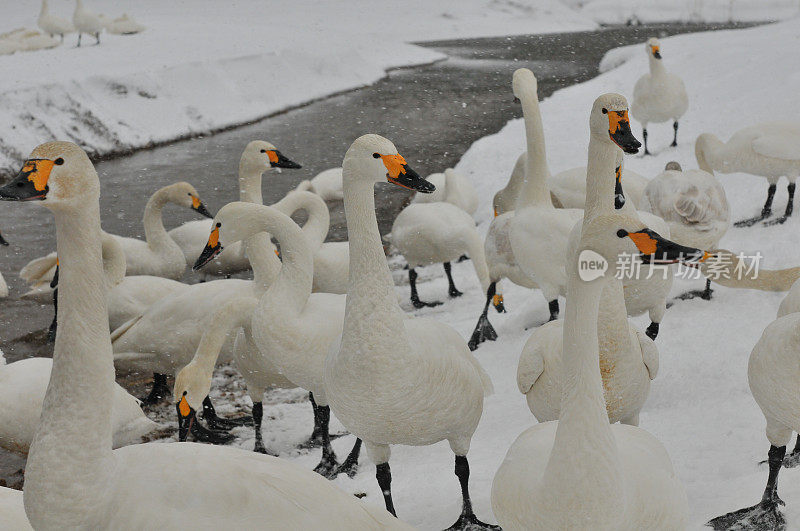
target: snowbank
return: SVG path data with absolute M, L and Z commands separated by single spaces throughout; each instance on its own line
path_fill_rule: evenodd
M 767 468 L 756 464 L 765 458 L 769 445 L 764 434 L 765 421 L 749 391 L 746 371 L 749 354 L 767 324 L 774 319 L 783 294 L 715 287 L 713 301 L 676 301 L 665 316 L 658 341 L 661 367 L 641 417 L 641 425 L 663 441 L 690 498 L 692 529 L 700 529 L 709 518 L 758 502 L 767 478 Z M 795 50 L 800 46 L 800 19 L 744 30 L 683 35 L 662 40 L 662 52 L 667 69 L 684 77 L 691 105 L 681 122 L 677 149 L 668 147 L 672 139 L 671 124 L 651 125 L 648 130 L 652 157 L 626 156 L 626 166 L 649 177 L 659 173 L 668 161 L 677 160 L 685 168 L 695 168 L 694 139 L 703 132 L 713 132 L 725 140 L 736 130 L 749 124 L 771 120 L 800 120 L 800 108 L 794 87 L 800 86 Z M 513 375 L 522 346 L 529 335 L 522 327 L 544 323 L 548 314 L 542 293 L 509 286 L 506 296 L 509 315 L 489 315 L 501 338 L 480 348 L 477 354 L 494 379 L 496 394 L 490 398 L 473 448 L 493 464 L 503 457 L 490 452 L 491 445 L 504 450 L 516 435 L 535 422 L 514 385 Z M 643 45 L 609 53 L 623 64 L 590 81 L 556 92 L 541 105 L 551 172 L 585 164 L 588 142 L 588 113 L 596 96 L 614 90 L 630 97 L 636 79 L 648 69 Z M 483 200 L 479 210 L 485 231 L 493 193 L 505 184 L 515 161 L 525 146 L 522 120 L 512 120 L 498 133 L 475 142 L 456 168 L 473 179 Z M 730 229 L 721 242 L 722 248 L 763 255 L 761 267 L 786 267 L 800 264 L 800 246 L 796 246 L 800 217 L 796 214 L 784 226 Z M 758 214 L 766 197 L 766 180 L 742 174 L 718 175 L 726 190 L 734 221 Z M 456 305 L 449 303 L 437 317 L 455 324 L 466 338 L 471 331 L 482 300 L 473 290 Z M 800 529 L 800 470 L 783 469 L 779 485 L 790 529 Z M 673 295 L 702 286 L 702 281 L 677 281 Z M 786 201 L 785 181 L 781 182 L 773 209 L 782 212 Z M 482 506 L 487 501 L 491 475 L 487 484 L 474 486 Z M 425 288 L 420 297 L 443 292 L 444 281 L 437 278 L 437 288 Z M 472 306 L 472 320 L 462 316 L 459 308 Z M 633 320 L 643 329 L 648 323 L 646 317 Z M 634 134 L 640 138 L 641 126 L 633 124 Z
M 442 58 L 441 54 L 405 43 L 455 37 L 591 29 L 595 24 L 555 0 L 540 1 L 482 0 L 436 3 L 419 0 L 398 3 L 361 0 L 346 2 L 322 2 L 307 0 L 268 3 L 246 0 L 234 3 L 209 0 L 163 2 L 159 0 L 90 0 L 89 8 L 113 17 L 126 10 L 147 28 L 144 33 L 131 36 L 102 35 L 100 46 L 75 47 L 76 36 L 68 36 L 65 45 L 52 50 L 0 56 L 0 66 L 5 74 L 0 80 L 0 170 L 13 170 L 34 145 L 56 138 L 75 141 L 94 154 L 122 151 L 247 122 L 315 98 L 375 82 L 388 68 L 429 62 Z M 21 2 L 3 9 L 3 22 L 8 30 L 21 26 L 36 27 L 37 6 Z M 71 3 L 51 3 L 50 10 L 69 18 Z
M 615 24 L 646 23 L 672 21 L 701 22 L 719 22 L 780 20 L 800 15 L 800 4 L 795 0 L 620 0 L 595 0 L 584 3 L 579 12 L 603 24 Z

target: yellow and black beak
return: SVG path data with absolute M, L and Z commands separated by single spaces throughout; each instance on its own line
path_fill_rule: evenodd
M 193 266 L 193 271 L 197 271 L 209 262 L 221 252 L 223 248 L 219 242 L 219 229 L 222 223 L 217 223 L 212 230 L 207 243 L 202 252 Z
M 191 208 L 195 211 L 208 218 L 214 219 L 214 216 L 207 209 L 201 201 L 199 197 L 192 195 L 192 204 Z
M 176 409 L 178 416 L 178 421 L 179 441 L 184 442 L 187 440 L 188 434 L 196 421 L 196 412 L 188 403 L 186 399 L 186 392 L 184 392 L 180 400 L 176 405 Z
M 651 46 L 651 51 L 653 56 L 657 59 L 662 59 L 662 57 L 660 53 L 660 47 L 658 46 Z
M 627 110 L 616 111 L 603 109 L 603 112 L 608 115 L 609 123 L 609 135 L 613 142 L 619 146 L 625 153 L 634 154 L 638 152 L 641 144 L 633 135 L 630 126 Z
M 1 233 L 0 236 L 0 245 L 5 246 L 9 246 L 8 240 L 7 242 L 3 237 Z
M 26 161 L 23 167 L 15 178 L 0 189 L 0 199 L 4 200 L 21 201 L 44 200 L 49 190 L 48 184 L 48 180 L 53 167 L 56 163 L 63 164 L 63 159 L 60 158 L 55 161 L 47 159 L 30 159 Z
M 280 151 L 276 150 L 269 150 L 266 152 L 269 159 L 270 165 L 277 168 L 298 169 L 302 167 L 301 165 L 289 159 L 283 155 Z
M 650 229 L 644 229 L 631 233 L 621 229 L 616 233 L 619 238 L 627 237 L 632 240 L 641 254 L 642 262 L 650 264 L 672 264 L 677 262 L 690 263 L 701 263 L 713 255 L 702 250 L 681 245 L 666 239 Z
M 495 309 L 497 313 L 506 313 L 504 305 L 504 299 L 502 294 L 495 294 L 492 298 L 492 304 Z
M 625 202 L 625 198 L 621 183 L 621 175 L 622 167 L 618 166 L 615 171 L 615 175 L 616 179 L 615 184 L 615 209 L 620 209 L 624 206 Z
M 436 190 L 434 185 L 421 177 L 413 170 L 408 166 L 404 158 L 400 154 L 392 155 L 382 155 L 374 152 L 373 157 L 377 158 L 381 158 L 383 163 L 387 170 L 386 176 L 388 182 L 422 193 L 431 193 Z

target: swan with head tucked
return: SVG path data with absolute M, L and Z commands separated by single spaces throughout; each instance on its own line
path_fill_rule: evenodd
M 669 223 L 670 239 L 684 245 L 705 249 L 714 249 L 727 231 L 730 224 L 730 211 L 725 192 L 721 184 L 712 174 L 700 169 L 683 171 L 677 162 L 671 162 L 666 165 L 665 171 L 651 180 L 645 189 L 642 202 L 642 210 L 653 213 Z M 688 298 L 699 296 L 708 301 L 711 297 L 710 279 L 707 278 L 705 291 L 692 291 L 679 298 Z
M 649 73 L 642 76 L 635 84 L 633 94 L 633 102 L 631 106 L 631 115 L 642 124 L 645 155 L 649 154 L 647 143 L 648 134 L 647 127 L 649 123 L 661 123 L 673 120 L 674 137 L 671 146 L 676 148 L 679 120 L 688 108 L 688 98 L 683 81 L 677 75 L 667 72 L 662 62 L 661 47 L 659 40 L 655 38 L 651 38 L 644 44 L 649 63 Z
M 713 175 L 715 171 L 722 173 L 735 173 L 740 172 L 765 177 L 768 182 L 768 193 L 766 201 L 759 216 L 739 221 L 733 224 L 738 227 L 750 226 L 769 217 L 772 212 L 772 204 L 778 180 L 784 175 L 788 181 L 788 201 L 784 214 L 766 224 L 782 224 L 792 213 L 796 181 L 800 174 L 800 125 L 788 122 L 769 122 L 746 127 L 738 131 L 724 144 L 715 135 L 708 133 L 701 134 L 697 139 L 695 145 L 695 153 L 699 168 Z
M 37 22 L 40 29 L 51 36 L 59 35 L 62 43 L 64 39 L 64 35 L 75 31 L 74 25 L 67 20 L 49 12 L 48 0 L 42 0 L 42 4 L 39 16 Z
M 248 143 L 241 155 L 239 164 L 238 175 L 240 201 L 254 202 L 262 205 L 262 175 L 273 168 L 300 168 L 301 166 L 287 158 L 270 142 L 255 140 Z M 202 249 L 212 228 L 211 219 L 203 219 L 185 223 L 169 231 L 170 236 L 182 250 L 187 267 L 191 267 L 197 259 L 198 250 Z M 230 275 L 250 269 L 250 262 L 245 253 L 245 245 L 241 242 L 229 247 L 204 269 L 204 275 Z
M 100 34 L 104 28 L 103 20 L 96 14 L 88 9 L 84 6 L 82 0 L 76 0 L 76 7 L 73 14 L 72 23 L 79 36 L 77 46 L 80 47 L 81 43 L 82 34 L 86 33 L 95 37 L 96 41 L 96 45 L 100 45 Z
M 605 403 L 610 422 L 638 425 L 639 413 L 649 393 L 650 382 L 658 372 L 658 350 L 652 339 L 628 321 L 622 284 L 622 280 L 608 283 L 602 294 L 597 325 L 600 363 Z M 523 348 L 517 371 L 517 387 L 525 395 L 529 408 L 540 422 L 558 420 L 564 384 L 561 372 L 563 352 L 564 320 L 556 320 L 539 327 L 533 332 Z M 617 152 L 621 151 L 609 134 L 612 129 L 609 119 L 615 112 L 627 111 L 627 102 L 617 94 L 606 94 L 596 100 L 591 112 L 590 125 L 591 130 L 587 171 L 587 195 L 585 212 L 587 217 L 613 214 L 616 210 L 630 216 L 630 212 L 615 207 L 620 198 L 615 196 L 615 173 Z M 574 254 L 577 232 L 572 230 L 567 255 Z
M 472 216 L 477 210 L 479 201 L 479 197 L 476 189 L 470 180 L 450 167 L 442 173 L 435 173 L 428 176 L 426 180 L 435 186 L 436 190 L 429 194 L 415 194 L 412 203 L 448 202 L 460 208 Z
M 130 35 L 142 32 L 147 28 L 139 23 L 126 13 L 121 16 L 104 22 L 105 29 L 109 34 L 122 35 Z
M 331 409 L 348 430 L 363 440 L 370 458 L 376 465 L 376 478 L 383 493 L 387 510 L 394 513 L 391 489 L 390 444 L 423 446 L 446 440 L 455 454 L 455 472 L 461 485 L 463 502 L 462 512 L 454 529 L 489 527 L 478 520 L 473 513 L 468 489 L 469 467 L 467 456 L 471 439 L 482 414 L 484 396 L 491 392 L 491 382 L 458 333 L 450 327 L 433 320 L 418 318 L 407 319 L 398 305 L 392 280 L 382 246 L 375 213 L 374 185 L 386 181 L 422 192 L 432 191 L 434 187 L 411 170 L 390 140 L 368 133 L 356 139 L 345 154 L 343 165 L 344 206 L 351 249 L 348 292 L 341 340 L 333 343 L 325 363 L 324 383 Z
M 27 170 L 0 191 L 0 199 L 39 200 L 54 213 L 60 268 L 61 314 L 54 352 L 53 367 L 40 422 L 27 459 L 24 496 L 25 511 L 33 527 L 40 530 L 72 528 L 186 528 L 201 529 L 265 527 L 275 529 L 299 528 L 382 529 L 386 527 L 408 528 L 383 510 L 367 506 L 314 473 L 278 459 L 236 449 L 192 444 L 141 444 L 111 451 L 111 424 L 114 369 L 108 331 L 100 247 L 99 180 L 86 154 L 75 144 L 54 141 L 35 148 L 26 164 Z M 225 503 L 220 503 L 220 493 L 225 493 Z M 75 383 L 75 374 L 81 374 L 80 382 Z
M 253 336 L 263 358 L 292 383 L 311 392 L 317 415 L 321 421 L 318 426 L 322 436 L 322 459 L 314 470 L 331 478 L 341 471 L 330 443 L 328 422 L 330 417 L 327 394 L 323 380 L 324 364 L 330 344 L 341 334 L 345 311 L 345 295 L 311 292 L 313 263 L 312 247 L 301 230 L 290 218 L 275 208 L 238 202 L 224 206 L 215 218 L 215 227 L 196 265 L 200 267 L 229 243 L 246 239 L 261 231 L 268 231 L 280 243 L 282 264 L 280 274 L 261 297 L 251 323 Z M 360 440 L 346 464 L 346 472 L 354 475 Z M 244 366 L 259 366 L 259 359 L 244 362 Z M 262 408 L 260 397 L 254 397 L 254 408 Z M 237 358 L 237 365 L 243 364 Z M 292 192 L 298 194 L 309 192 Z

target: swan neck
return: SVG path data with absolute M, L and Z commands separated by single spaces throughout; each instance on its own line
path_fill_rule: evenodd
M 714 176 L 714 167 L 717 166 L 717 155 L 719 148 L 724 145 L 718 138 L 710 134 L 704 134 L 698 139 L 695 150 L 695 153 L 699 168 Z
M 313 249 L 318 249 L 326 239 L 329 230 L 330 220 L 330 213 L 327 206 L 321 198 L 315 194 L 305 191 L 296 191 L 290 193 L 280 201 L 273 205 L 286 215 L 291 216 L 298 210 L 304 210 L 308 217 L 301 229 L 307 240 Z
M 163 249 L 167 246 L 171 239 L 163 225 L 162 212 L 164 206 L 168 201 L 168 189 L 161 189 L 152 195 L 148 201 L 144 211 L 143 222 L 145 234 L 145 238 L 150 248 L 155 251 Z M 173 243 L 176 247 L 178 245 Z
M 241 159 L 239 167 L 239 177 L 240 201 L 259 204 L 263 204 L 262 189 L 262 175 L 264 171 L 261 167 L 255 168 L 245 160 Z
M 114 371 L 108 324 L 105 281 L 102 260 L 99 201 L 95 198 L 80 208 L 54 208 L 60 276 L 58 326 L 53 356 L 53 366 L 39 424 L 28 455 L 25 490 L 26 512 L 35 528 L 78 527 L 86 520 L 85 507 L 96 505 L 89 500 L 101 499 L 113 467 L 111 413 L 114 390 Z
M 584 210 L 584 226 L 601 214 L 613 212 L 615 207 L 615 193 L 617 158 L 619 148 L 592 135 L 589 145 L 588 154 L 586 185 L 586 196 Z
M 652 77 L 658 78 L 663 76 L 667 73 L 664 65 L 663 60 L 657 59 L 650 54 L 648 54 L 649 60 L 649 69 Z
M 518 207 L 536 204 L 540 205 L 544 204 L 553 205 L 547 185 L 547 180 L 549 176 L 549 171 L 546 158 L 546 152 L 544 135 L 538 99 L 535 91 L 529 91 L 533 93 L 525 95 L 521 98 L 526 135 L 527 149 L 526 161 L 524 169 L 525 181 L 518 199 Z
M 258 294 L 264 293 L 277 277 L 280 271 L 281 265 L 280 259 L 276 255 L 270 240 L 270 234 L 262 232 L 251 236 L 245 239 L 243 243 L 246 255 L 253 271 L 253 280 Z
M 122 282 L 126 274 L 127 263 L 123 248 L 113 235 L 102 232 L 102 252 L 103 266 L 107 283 L 107 288 L 110 289 Z
M 253 299 L 236 299 L 219 310 L 206 325 L 205 330 L 198 345 L 196 353 L 192 361 L 202 373 L 210 381 L 220 352 L 229 334 L 236 334 L 239 328 L 248 326 L 255 306 L 249 301 Z

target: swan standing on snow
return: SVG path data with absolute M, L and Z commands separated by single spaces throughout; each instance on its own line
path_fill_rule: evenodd
M 628 321 L 621 279 L 608 282 L 602 294 L 597 325 L 601 373 L 606 407 L 610 423 L 620 422 L 637 426 L 641 409 L 649 394 L 650 380 L 655 378 L 658 368 L 658 350 L 652 339 Z M 565 320 L 556 320 L 536 329 L 525 344 L 518 364 L 517 383 L 520 391 L 526 395 L 528 406 L 539 422 L 558 420 L 564 383 L 561 373 Z M 609 118 L 614 113 L 627 110 L 627 102 L 617 95 L 609 94 L 597 98 L 592 109 L 590 123 L 591 131 L 586 181 L 587 185 L 586 218 L 614 214 L 619 198 L 615 197 L 615 178 L 616 156 L 620 149 L 610 135 L 612 128 Z M 572 228 L 568 255 L 574 255 L 580 230 Z M 628 142 L 632 143 L 636 140 L 630 135 Z
M 86 33 L 95 37 L 97 46 L 100 44 L 100 34 L 104 28 L 103 20 L 97 15 L 84 7 L 82 0 L 76 0 L 76 7 L 73 16 L 72 22 L 75 29 L 80 35 L 76 46 L 80 47 L 82 34 Z
M 741 172 L 765 177 L 769 183 L 767 199 L 759 216 L 739 221 L 733 224 L 737 227 L 750 226 L 769 217 L 778 180 L 784 175 L 788 181 L 788 199 L 785 214 L 765 224 L 770 225 L 784 223 L 792 213 L 796 180 L 800 175 L 800 125 L 787 122 L 772 122 L 759 124 L 741 129 L 734 134 L 727 143 L 723 143 L 713 134 L 705 133 L 698 137 L 695 146 L 695 152 L 699 168 L 712 174 L 716 171 L 723 173 L 732 173 Z
M 455 287 L 451 271 L 451 263 L 466 254 L 470 257 L 483 292 L 488 289 L 489 279 L 482 241 L 471 215 L 448 201 L 435 203 L 412 203 L 402 210 L 396 217 L 391 230 L 391 241 L 408 262 L 411 294 L 411 301 L 415 308 L 440 305 L 442 302 L 424 302 L 419 299 L 416 286 L 417 274 L 415 268 L 436 263 L 443 263 L 449 285 L 448 293 L 452 298 L 464 294 Z
M 421 203 L 448 202 L 460 208 L 472 216 L 477 210 L 479 201 L 479 197 L 477 191 L 471 181 L 451 168 L 447 168 L 443 173 L 433 173 L 425 179 L 436 187 L 435 192 L 428 194 L 415 194 L 412 203 Z
M 240 158 L 238 174 L 240 200 L 259 204 L 263 204 L 262 191 L 262 175 L 273 168 L 301 168 L 301 166 L 285 157 L 272 143 L 256 140 L 248 143 Z M 187 266 L 191 268 L 197 259 L 198 250 L 202 249 L 212 228 L 212 219 L 187 222 L 169 231 L 169 236 L 176 242 L 183 252 Z M 215 275 L 230 275 L 250 269 L 250 262 L 245 253 L 245 246 L 242 242 L 231 246 L 215 258 L 214 262 L 204 269 L 204 274 Z
M 348 430 L 363 440 L 370 458 L 376 465 L 376 478 L 383 494 L 387 510 L 394 513 L 389 462 L 391 444 L 426 446 L 446 439 L 455 453 L 455 471 L 461 486 L 463 501 L 462 514 L 452 528 L 497 528 L 480 522 L 473 513 L 468 488 L 469 466 L 466 454 L 482 413 L 484 396 L 491 392 L 491 382 L 456 331 L 436 321 L 419 318 L 407 319 L 398 305 L 390 272 L 384 254 L 375 214 L 374 184 L 385 180 L 423 193 L 433 191 L 434 187 L 411 170 L 390 140 L 370 133 L 356 139 L 345 154 L 343 166 L 344 204 L 351 250 L 350 275 L 342 340 L 333 343 L 325 364 L 324 383 L 332 410 Z
M 312 180 L 304 180 L 297 186 L 296 190 L 301 191 L 309 191 L 318 195 L 325 201 L 341 201 L 343 197 L 342 188 L 342 168 L 330 168 L 319 173 Z
M 33 527 L 40 530 L 71 528 L 144 528 L 151 527 L 207 529 L 265 526 L 274 529 L 307 528 L 373 529 L 408 528 L 383 510 L 369 507 L 316 474 L 281 460 L 235 449 L 192 444 L 140 444 L 112 451 L 111 424 L 114 370 L 108 332 L 100 246 L 99 179 L 84 151 L 68 142 L 53 142 L 36 147 L 19 177 L 0 190 L 0 199 L 39 200 L 54 213 L 61 270 L 61 314 L 50 379 L 40 422 L 27 459 L 24 496 L 25 511 Z M 226 503 L 218 504 L 220 492 L 226 493 Z
M 313 257 L 310 243 L 301 230 L 290 218 L 275 208 L 236 202 L 223 207 L 215 219 L 215 228 L 195 267 L 201 267 L 230 242 L 246 239 L 261 231 L 269 231 L 280 244 L 282 264 L 280 273 L 260 299 L 257 310 L 252 312 L 252 332 L 262 356 L 293 384 L 309 391 L 316 406 L 315 411 L 320 420 L 318 427 L 321 433 L 322 458 L 315 471 L 332 478 L 342 471 L 354 475 L 361 443 L 357 441 L 356 446 L 341 469 L 330 443 L 329 430 L 330 409 L 323 379 L 325 359 L 331 343 L 341 334 L 345 311 L 345 296 L 325 293 L 312 293 Z M 244 363 L 243 372 L 247 372 L 246 365 L 253 365 L 253 372 L 260 372 L 259 362 Z M 261 397 L 257 397 L 258 406 L 253 407 L 261 409 Z M 237 366 L 242 365 L 237 358 Z M 260 423 L 255 428 L 260 431 Z
M 64 35 L 75 31 L 75 29 L 69 21 L 63 18 L 49 12 L 48 0 L 42 0 L 41 10 L 38 19 L 38 25 L 40 29 L 51 36 L 59 35 L 62 43 L 64 40 Z
M 688 108 L 688 98 L 683 81 L 677 75 L 667 72 L 662 62 L 660 42 L 655 38 L 650 38 L 645 45 L 646 52 L 649 60 L 649 73 L 641 77 L 635 84 L 631 109 L 631 115 L 642 124 L 645 155 L 649 154 L 647 141 L 648 137 L 647 129 L 648 123 L 662 123 L 673 119 L 674 138 L 671 147 L 677 146 L 678 121 Z
M 642 210 L 653 213 L 669 223 L 670 239 L 687 246 L 705 249 L 714 249 L 730 226 L 730 211 L 725 192 L 721 184 L 713 175 L 703 170 L 691 170 L 683 171 L 677 162 L 671 162 L 666 165 L 665 171 L 650 181 L 645 189 L 642 204 Z M 685 299 L 699 296 L 706 300 L 710 300 L 712 291 L 710 285 L 711 280 L 707 278 L 705 290 L 701 292 L 693 291 L 680 297 Z

